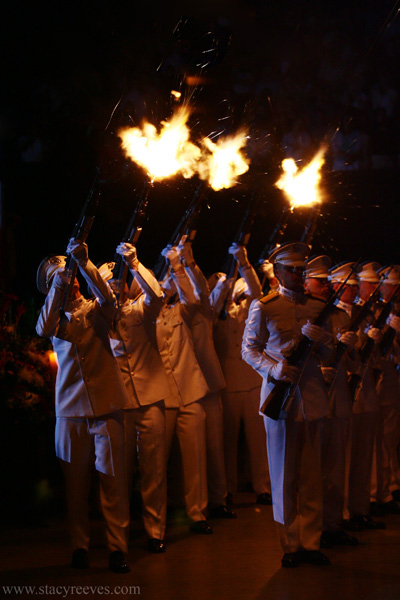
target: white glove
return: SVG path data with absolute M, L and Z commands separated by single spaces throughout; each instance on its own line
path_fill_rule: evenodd
M 229 254 L 233 255 L 234 257 L 238 262 L 241 267 L 245 266 L 249 264 L 247 256 L 247 251 L 245 247 L 244 246 L 233 243 L 228 250 Z
M 71 270 L 67 269 L 60 269 L 58 270 L 57 270 L 53 277 L 52 286 L 57 289 L 64 290 L 69 283 L 70 282 L 71 274 Z
M 168 245 L 161 253 L 168 261 L 173 271 L 175 271 L 179 269 L 182 265 L 178 254 L 177 249 L 175 246 Z
M 266 275 L 268 279 L 275 278 L 273 266 L 267 259 L 260 264 L 258 268 L 260 273 L 261 273 Z
M 320 327 L 308 321 L 305 325 L 302 326 L 301 330 L 302 334 L 309 338 L 311 341 L 316 342 L 320 342 L 323 338 L 325 335 L 325 331 Z
M 76 263 L 81 267 L 85 267 L 88 261 L 88 249 L 87 244 L 73 238 L 70 238 L 68 246 L 66 250 L 67 254 L 71 254 Z
M 400 332 L 400 317 L 395 315 L 391 313 L 386 321 L 387 324 L 398 333 Z
M 127 264 L 132 268 L 136 267 L 138 263 L 136 247 L 129 243 L 125 242 L 126 243 L 120 243 L 116 249 L 116 253 L 122 256 Z
M 378 328 L 372 327 L 370 327 L 367 331 L 367 336 L 374 340 L 374 342 L 379 343 L 382 337 L 382 333 L 381 332 Z
M 288 365 L 285 361 L 281 361 L 276 364 L 270 369 L 270 376 L 274 378 L 275 380 L 280 381 L 295 382 L 299 376 L 300 370 L 298 367 Z
M 188 266 L 195 262 L 194 260 L 191 243 L 180 243 L 177 247 L 178 254 L 180 258 L 185 265 L 186 266 Z
M 338 338 L 340 342 L 346 345 L 350 349 L 354 348 L 357 342 L 358 338 L 357 333 L 352 331 L 346 331 L 338 335 Z

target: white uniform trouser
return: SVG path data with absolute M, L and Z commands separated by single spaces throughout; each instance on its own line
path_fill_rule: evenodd
M 350 418 L 331 417 L 326 419 L 326 423 L 324 428 L 322 452 L 323 501 L 323 531 L 336 531 L 340 529 L 342 523 L 345 500 L 346 478 L 346 452 L 349 440 L 351 422 Z
M 270 482 L 268 468 L 268 460 L 266 446 L 266 436 L 262 417 L 259 413 L 260 393 L 260 388 L 258 387 L 249 391 L 233 392 L 222 391 L 222 397 L 224 432 L 224 450 L 228 492 L 233 494 L 237 491 L 238 483 L 238 444 L 241 420 L 243 420 L 245 434 L 249 457 L 252 484 L 255 494 L 270 492 Z
M 367 516 L 369 513 L 372 462 L 378 415 L 377 412 L 366 412 L 362 413 L 356 413 L 352 416 L 350 462 L 348 484 L 348 511 L 350 517 L 357 516 Z
M 371 484 L 371 500 L 380 503 L 384 503 L 392 500 L 392 496 L 390 488 L 392 473 L 392 464 L 393 456 L 397 449 L 399 438 L 397 412 L 397 406 L 392 404 L 390 405 L 381 405 L 379 413 L 376 440 L 376 444 Z
M 166 520 L 167 491 L 166 474 L 166 443 L 165 410 L 162 401 L 157 403 L 132 409 L 124 410 L 127 468 L 128 477 L 131 482 L 135 466 L 136 446 L 137 441 L 138 458 L 140 475 L 140 486 L 143 505 L 143 519 L 146 533 L 149 538 L 163 539 L 165 534 Z
M 264 419 L 267 435 L 268 452 L 271 481 L 274 520 L 277 521 L 281 544 L 284 552 L 295 552 L 302 548 L 308 550 L 319 550 L 322 530 L 323 494 L 322 489 L 321 456 L 321 447 L 325 418 L 310 422 L 304 421 L 296 421 L 289 419 L 275 421 L 265 416 Z
M 219 392 L 209 394 L 200 400 L 206 414 L 206 441 L 207 463 L 208 497 L 210 507 L 217 507 L 226 503 L 227 486 L 224 456 L 223 423 L 223 415 L 221 398 Z
M 56 418 L 56 452 L 61 461 L 65 479 L 71 543 L 73 549 L 89 547 L 89 530 L 88 499 L 92 469 L 94 465 L 99 473 L 101 507 L 106 525 L 107 544 L 110 552 L 116 550 L 128 552 L 129 528 L 129 508 L 125 461 L 124 428 L 122 410 L 101 417 L 91 418 Z
M 196 521 L 205 520 L 205 512 L 208 504 L 206 454 L 205 412 L 201 402 L 196 402 L 177 408 L 166 408 L 165 412 L 166 420 L 166 444 L 167 458 L 170 453 L 174 432 L 176 432 L 179 444 L 182 461 L 186 512 L 191 520 Z

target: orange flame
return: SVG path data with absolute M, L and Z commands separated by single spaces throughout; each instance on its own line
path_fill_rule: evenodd
M 198 172 L 201 179 L 208 181 L 209 185 L 216 191 L 234 186 L 237 182 L 237 178 L 249 169 L 249 159 L 241 152 L 247 142 L 247 135 L 245 131 L 239 131 L 237 134 L 220 139 L 215 143 L 207 137 L 202 140 L 202 144 L 206 152 L 198 166 Z
M 299 170 L 293 159 L 286 159 L 282 161 L 282 167 L 284 172 L 275 185 L 287 195 L 292 209 L 302 206 L 309 206 L 318 203 L 322 201 L 319 185 L 321 179 L 321 175 L 320 171 L 325 161 L 324 156 L 326 149 L 322 148 L 304 169 Z
M 186 178 L 192 177 L 197 171 L 197 162 L 200 158 L 201 152 L 197 146 L 189 141 L 190 132 L 186 124 L 190 114 L 188 107 L 179 107 L 169 121 L 163 121 L 160 133 L 156 127 L 145 120 L 141 128 L 126 128 L 119 130 L 118 135 L 122 141 L 122 146 L 127 156 L 143 168 L 148 174 L 152 181 L 159 180 L 180 173 Z

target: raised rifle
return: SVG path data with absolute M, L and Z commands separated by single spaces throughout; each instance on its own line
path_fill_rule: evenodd
M 251 234 L 251 232 L 255 217 L 255 212 L 257 197 L 256 193 L 254 192 L 248 205 L 240 226 L 233 242 L 238 245 L 246 247 L 249 241 Z M 239 269 L 236 259 L 231 255 L 229 255 L 229 262 L 226 275 L 227 280 L 232 279 L 232 284 L 226 291 L 226 293 L 222 308 L 218 316 L 218 319 L 225 320 L 227 316 L 227 312 L 226 309 L 231 300 L 234 282 L 236 281 Z
M 133 245 L 136 245 L 141 234 L 146 217 L 148 204 L 148 198 L 151 187 L 151 183 L 147 182 L 142 193 L 129 222 L 124 236 L 121 242 L 129 243 Z M 117 300 L 118 304 L 123 304 L 126 299 L 125 286 L 129 269 L 128 265 L 121 255 L 117 254 L 115 258 L 115 265 L 113 271 L 113 278 L 119 280 L 119 290 L 117 294 Z
M 382 338 L 378 345 L 378 352 L 382 358 L 386 358 L 389 353 L 391 349 L 396 335 L 396 332 L 390 325 L 383 334 Z M 397 289 L 393 295 L 391 302 L 390 300 L 391 309 L 389 313 L 394 311 L 393 310 L 395 302 L 395 298 L 398 293 L 399 286 L 397 286 Z M 395 310 L 395 316 L 399 316 L 399 310 Z
M 97 169 L 96 175 L 94 179 L 90 190 L 79 217 L 74 227 L 71 237 L 84 243 L 88 236 L 94 221 L 99 201 L 100 189 L 99 185 L 100 169 Z M 70 299 L 74 282 L 78 268 L 77 264 L 71 255 L 68 255 L 66 261 L 65 269 L 70 271 L 70 277 L 69 282 L 65 289 L 61 310 L 65 312 L 65 308 Z
M 183 215 L 169 240 L 168 245 L 172 247 L 178 245 L 184 235 L 186 237 L 186 242 L 191 244 L 194 240 L 197 232 L 197 226 L 201 210 L 206 196 L 203 184 L 200 184 L 197 188 L 190 204 Z M 158 281 L 162 281 L 164 279 L 168 269 L 168 263 L 164 256 L 160 254 L 153 271 Z
M 289 206 L 282 211 L 281 216 L 277 223 L 261 253 L 257 264 L 260 265 L 259 266 L 263 264 L 269 255 L 276 247 L 280 245 L 288 224 L 288 220 L 291 213 Z M 267 277 L 264 273 L 261 283 L 261 286 L 264 293 L 265 286 Z
M 296 382 L 291 382 L 276 380 L 272 389 L 266 399 L 266 405 L 263 411 L 264 414 L 274 420 L 278 420 L 282 409 L 286 404 L 294 395 L 297 389 L 303 374 L 303 370 L 309 358 L 314 342 L 306 336 L 302 335 L 298 345 L 287 360 L 289 365 L 301 368 L 300 374 Z M 356 268 L 355 263 L 345 280 L 336 291 L 332 293 L 329 299 L 319 314 L 313 322 L 317 326 L 321 327 L 325 324 L 333 310 L 336 302 L 340 297 L 348 280 Z

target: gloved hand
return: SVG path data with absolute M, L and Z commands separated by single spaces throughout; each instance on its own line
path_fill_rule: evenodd
M 346 331 L 338 335 L 338 338 L 340 342 L 346 345 L 350 349 L 354 348 L 357 342 L 358 338 L 357 333 L 350 331 Z
M 191 243 L 183 243 L 182 240 L 181 241 L 177 247 L 177 251 L 180 258 L 183 263 L 187 266 L 191 265 L 194 261 L 194 260 Z
M 247 256 L 247 251 L 245 247 L 246 246 L 239 245 L 235 243 L 233 243 L 230 247 L 228 251 L 238 262 L 241 267 L 249 265 L 249 262 Z
M 81 267 L 85 267 L 88 261 L 88 249 L 87 244 L 73 238 L 70 238 L 68 246 L 66 252 L 71 255 L 77 264 Z
M 381 332 L 378 328 L 372 327 L 370 327 L 367 331 L 367 336 L 374 340 L 375 343 L 379 343 L 382 337 L 382 333 Z
M 138 263 L 136 247 L 129 243 L 125 242 L 126 243 L 121 243 L 116 247 L 116 252 L 123 257 L 128 266 L 132 268 L 136 267 Z
M 54 275 L 53 277 L 52 286 L 57 289 L 64 290 L 69 283 L 70 282 L 71 274 L 71 270 L 67 269 L 58 269 Z
M 297 367 L 289 365 L 284 361 L 281 361 L 276 364 L 270 369 L 270 376 L 274 378 L 275 380 L 280 381 L 295 382 L 300 374 L 300 369 Z
M 398 333 L 400 332 L 400 317 L 395 315 L 391 313 L 386 321 L 387 324 Z
M 274 272 L 273 265 L 268 260 L 264 260 L 259 266 L 258 268 L 260 273 L 265 274 L 269 280 L 274 277 L 275 277 Z
M 321 367 L 321 371 L 323 376 L 324 382 L 327 384 L 331 384 L 333 381 L 337 370 L 332 367 Z
M 311 341 L 316 342 L 320 342 L 323 338 L 325 335 L 325 331 L 320 327 L 308 321 L 305 325 L 302 326 L 301 330 L 302 334 L 309 338 Z
M 181 267 L 181 263 L 177 250 L 176 246 L 174 246 L 168 245 L 161 253 L 168 261 L 173 271 L 175 271 Z

